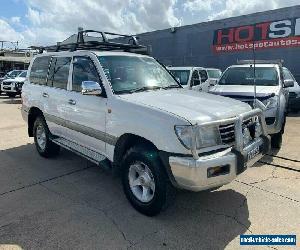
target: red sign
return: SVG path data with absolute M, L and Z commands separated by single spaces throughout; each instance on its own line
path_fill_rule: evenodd
M 271 48 L 277 48 L 300 47 L 300 18 L 296 18 L 292 19 L 289 19 L 277 21 L 260 23 L 257 24 L 224 29 L 216 30 L 214 34 L 213 51 L 217 53 L 224 52 L 230 52 L 239 51 L 264 49 Z

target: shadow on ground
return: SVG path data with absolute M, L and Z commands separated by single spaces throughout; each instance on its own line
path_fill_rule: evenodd
M 40 157 L 31 143 L 23 146 L 0 151 L 0 244 L 17 244 L 26 248 L 33 248 L 37 247 L 52 248 L 68 243 L 67 248 L 90 248 L 107 244 L 104 248 L 112 248 L 119 249 L 127 247 L 153 249 L 165 248 L 180 249 L 224 249 L 230 242 L 241 234 L 245 234 L 250 225 L 249 214 L 246 196 L 232 189 L 224 189 L 211 192 L 207 191 L 196 193 L 179 191 L 174 204 L 159 215 L 151 218 L 141 215 L 132 208 L 125 198 L 119 179 L 108 172 L 67 151 L 62 150 L 61 155 L 53 159 L 45 159 Z M 103 235 L 112 235 L 111 230 L 116 230 L 116 234 L 121 237 L 121 241 L 107 242 L 109 236 L 103 237 Z M 108 223 L 104 228 L 100 225 Z
M 21 98 L 18 96 L 14 98 L 10 98 L 10 97 L 4 95 L 0 95 L 0 100 L 4 100 L 0 103 L 9 104 L 21 104 Z

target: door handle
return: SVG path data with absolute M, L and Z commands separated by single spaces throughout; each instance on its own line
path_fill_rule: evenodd
M 69 102 L 68 103 L 71 105 L 76 105 L 76 101 L 72 99 L 71 99 L 67 101 Z
M 48 94 L 44 92 L 42 95 L 43 97 L 48 98 L 50 96 Z

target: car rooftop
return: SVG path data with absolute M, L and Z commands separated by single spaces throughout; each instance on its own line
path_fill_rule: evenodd
M 271 63 L 269 64 L 256 64 L 255 63 L 255 67 L 278 67 L 278 64 Z M 232 65 L 228 68 L 235 67 L 250 67 L 251 65 L 253 66 L 254 64 L 239 64 L 235 65 Z

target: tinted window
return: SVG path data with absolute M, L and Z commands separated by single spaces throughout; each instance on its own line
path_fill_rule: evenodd
M 56 88 L 65 89 L 67 89 L 67 85 L 68 81 L 69 71 L 71 59 L 70 57 L 56 57 L 58 58 L 53 58 L 50 69 L 49 77 L 48 82 L 47 84 Z
M 208 75 L 210 78 L 214 78 L 219 79 L 221 75 L 221 71 L 219 70 L 214 70 L 208 69 L 207 71 Z
M 183 85 L 187 85 L 189 78 L 190 74 L 190 70 L 170 70 L 170 71 L 174 77 L 179 79 L 180 80 L 180 84 Z
M 32 66 L 29 79 L 30 79 L 30 82 L 34 84 L 45 85 L 48 71 L 49 63 L 51 58 L 49 57 L 39 57 L 35 59 Z
M 252 67 L 232 67 L 225 71 L 219 82 L 219 85 L 254 85 L 254 68 Z M 255 71 L 256 85 L 261 86 L 275 86 L 279 84 L 278 75 L 276 68 L 272 67 L 256 67 Z
M 26 77 L 27 73 L 26 71 L 24 72 L 23 72 L 17 77 Z
M 94 64 L 90 58 L 86 57 L 74 57 L 73 66 L 73 73 L 72 90 L 81 92 L 81 85 L 83 81 L 93 81 L 99 83 L 100 83 L 100 79 L 96 68 Z

